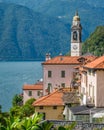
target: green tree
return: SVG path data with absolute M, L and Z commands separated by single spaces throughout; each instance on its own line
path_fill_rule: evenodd
M 17 94 L 13 97 L 12 104 L 14 106 L 21 106 L 23 103 L 23 96 L 21 95 L 17 95 Z
M 15 96 L 13 99 L 14 104 L 12 108 L 10 110 L 10 114 L 13 116 L 23 118 L 24 117 L 28 117 L 34 114 L 35 113 L 35 109 L 33 105 L 32 107 L 32 105 L 35 100 L 34 98 L 29 99 L 24 105 L 20 106 L 18 105 L 18 101 L 22 102 L 20 101 L 22 100 L 18 100 L 18 96 Z
M 21 116 L 25 117 L 23 116 L 27 117 L 28 115 L 28 117 L 34 114 L 35 113 L 35 109 L 33 105 L 32 105 L 35 100 L 36 99 L 32 98 L 28 100 L 21 108 Z
M 21 113 L 21 110 L 22 106 L 13 106 L 10 110 L 10 114 L 15 117 L 20 117 Z
M 85 53 L 89 52 L 97 56 L 100 56 L 104 54 L 104 26 L 98 26 L 95 30 L 89 37 L 82 45 L 82 52 Z

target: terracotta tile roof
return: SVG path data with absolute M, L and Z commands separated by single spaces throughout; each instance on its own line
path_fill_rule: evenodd
M 78 97 L 74 95 L 76 94 L 75 93 L 73 89 L 72 91 L 70 88 L 65 88 L 63 89 L 57 90 L 48 95 L 42 97 L 36 100 L 33 104 L 33 106 L 55 106 L 55 105 L 59 106 L 63 106 L 65 102 L 63 99 L 65 98 L 65 94 L 68 93 L 69 97 L 68 95 L 68 102 L 75 103 L 79 103 Z
M 86 55 L 84 56 L 80 56 L 80 58 L 78 59 L 81 63 L 81 61 L 85 64 L 90 62 L 96 59 L 98 57 L 91 55 Z
M 88 62 L 90 62 L 95 59 L 95 56 L 58 56 L 56 57 L 55 57 L 47 61 L 42 63 L 44 65 L 76 65 L 74 64 L 78 65 L 82 64 L 81 63 L 79 59 L 83 58 L 81 57 L 86 58 L 84 59 Z
M 72 56 L 74 57 L 68 56 L 59 56 L 52 58 L 52 59 L 47 61 L 41 64 L 45 65 L 48 64 L 48 65 L 51 64 L 49 65 L 55 64 L 55 65 L 59 64 L 57 65 L 70 64 L 79 64 L 78 58 L 80 57 L 76 56 Z
M 59 90 L 58 90 L 54 92 L 53 92 L 50 94 L 42 97 L 36 100 L 33 104 L 33 106 L 56 106 L 54 105 L 60 106 L 64 105 L 62 98 L 63 94 L 63 92 Z
M 23 90 L 43 90 L 43 82 L 39 82 L 35 84 L 31 84 L 29 85 L 30 84 L 26 84 L 23 86 Z
M 99 57 L 93 61 L 85 65 L 84 67 L 87 68 L 100 69 L 104 69 L 104 56 L 100 56 L 102 57 Z

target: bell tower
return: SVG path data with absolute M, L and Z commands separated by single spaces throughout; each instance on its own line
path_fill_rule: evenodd
M 76 12 L 75 17 L 74 15 L 71 29 L 71 56 L 80 56 L 81 54 L 81 45 L 82 39 L 81 41 L 82 36 L 81 35 L 82 31 L 82 27 L 80 22 L 80 18 L 78 14 L 78 12 Z

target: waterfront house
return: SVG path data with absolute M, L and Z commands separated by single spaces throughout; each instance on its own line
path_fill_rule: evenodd
M 71 84 L 73 77 L 73 72 L 75 71 L 75 67 L 78 66 L 79 66 L 80 62 L 78 61 L 79 57 L 77 56 L 72 56 L 74 57 L 68 56 L 58 56 L 53 58 L 49 60 L 46 60 L 48 61 L 42 63 L 43 67 L 43 81 L 44 95 L 46 95 L 46 94 L 51 92 L 55 90 L 54 89 L 62 87 L 64 88 L 66 87 L 70 87 L 71 85 Z
M 33 98 L 37 99 L 41 97 L 42 95 L 43 97 L 43 82 L 39 81 L 35 84 L 29 84 L 31 85 L 27 84 L 24 84 L 23 89 L 23 101 L 24 105 L 25 103 L 28 99 Z
M 64 119 L 63 114 L 62 115 L 64 107 L 64 103 L 62 99 L 63 93 L 62 89 L 58 89 L 60 90 L 57 90 L 53 92 L 48 95 L 42 97 L 36 100 L 33 104 L 34 108 L 35 106 L 35 111 L 39 113 L 42 113 L 44 115 L 43 119 L 48 119 L 46 120 L 51 119 L 61 120 Z

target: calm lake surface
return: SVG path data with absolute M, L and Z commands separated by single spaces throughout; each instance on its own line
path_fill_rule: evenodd
M 41 63 L 43 62 L 38 61 L 40 62 L 0 62 L 0 105 L 2 105 L 2 111 L 8 111 L 10 108 L 12 104 L 12 98 L 13 98 L 15 94 L 19 94 L 22 93 L 22 89 L 23 85 L 27 83 L 28 84 L 32 84 L 36 83 L 36 81 L 42 78 L 42 67 Z

